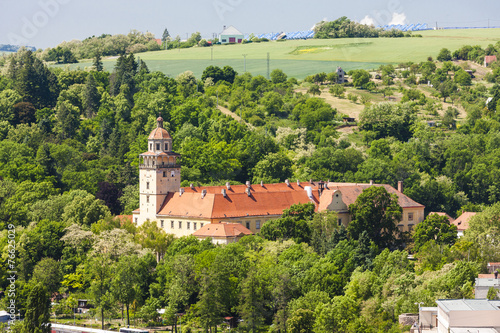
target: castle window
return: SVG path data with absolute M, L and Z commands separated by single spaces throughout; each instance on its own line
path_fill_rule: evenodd
M 139 223 L 138 222 L 138 218 L 135 218 L 135 224 Z
M 166 177 L 166 173 L 167 172 L 163 171 L 163 177 Z
M 153 159 L 152 163 L 153 167 L 155 165 L 155 161 Z
M 168 143 L 165 143 L 165 151 L 168 151 Z
M 246 228 L 249 229 L 250 229 L 250 222 L 246 222 Z
M 174 229 L 174 222 L 175 221 L 171 220 L 171 229 Z
M 178 228 L 181 229 L 182 229 L 182 221 L 179 221 L 178 224 Z
M 399 231 L 402 232 L 404 231 L 404 225 L 400 224 L 398 226 Z
M 164 220 L 161 220 L 161 228 L 164 228 Z
M 187 228 L 189 231 L 190 227 L 190 223 L 188 220 L 187 224 Z
M 408 230 L 410 233 L 413 229 L 414 225 L 413 224 L 409 224 L 408 226 Z
M 197 230 L 197 223 L 195 222 L 193 222 L 193 229 L 196 230 Z
M 175 175 L 175 171 L 171 171 L 171 177 L 174 177 Z
M 149 196 L 146 196 L 146 202 L 149 203 Z
M 204 224 L 202 221 L 200 224 L 200 228 L 201 228 L 205 225 Z
M 156 150 L 160 150 L 160 143 L 156 143 Z
M 153 150 L 153 146 L 151 142 L 150 145 L 150 150 Z
M 338 219 L 338 226 L 341 226 L 342 222 L 342 219 Z
M 149 189 L 150 188 L 149 185 L 151 183 L 147 182 L 146 185 L 146 189 Z
M 413 221 L 414 216 L 413 212 L 409 213 L 408 214 L 408 221 Z
M 261 227 L 261 221 L 260 220 L 256 220 L 256 229 L 260 229 Z

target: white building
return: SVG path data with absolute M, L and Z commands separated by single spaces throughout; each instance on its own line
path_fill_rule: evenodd
M 233 26 L 229 26 L 228 28 L 224 27 L 224 29 L 219 35 L 219 41 L 221 44 L 234 43 L 242 43 L 244 37 L 243 33 L 242 33 L 234 27 Z
M 494 301 L 475 299 L 450 299 L 448 300 L 436 300 L 437 307 L 421 307 L 419 313 L 419 325 L 423 332 L 454 333 L 466 333 L 470 332 L 479 333 L 500 333 L 500 301 Z

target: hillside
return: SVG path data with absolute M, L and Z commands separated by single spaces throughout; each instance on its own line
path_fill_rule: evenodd
M 478 45 L 485 47 L 500 40 L 500 29 L 464 29 L 462 30 L 433 30 L 420 32 L 423 37 L 405 38 L 363 38 L 295 40 L 291 41 L 254 43 L 237 45 L 217 45 L 213 47 L 180 49 L 139 53 L 138 57 L 145 61 L 150 69 L 154 71 L 160 71 L 172 77 L 187 70 L 192 71 L 196 77 L 200 77 L 204 69 L 209 65 L 222 66 L 228 65 L 234 68 L 237 72 L 242 73 L 245 69 L 244 55 L 246 55 L 246 69 L 253 75 L 267 75 L 267 52 L 270 56 L 270 70 L 280 68 L 291 77 L 302 79 L 312 73 L 323 72 L 330 72 L 339 65 L 347 71 L 354 69 L 373 69 L 378 67 L 382 64 L 391 63 L 395 64 L 406 61 L 419 62 L 426 60 L 428 56 L 436 57 L 440 49 L 444 47 L 454 51 L 464 45 Z M 106 70 L 112 70 L 116 60 L 116 56 L 103 60 Z M 83 68 L 91 66 L 91 60 L 82 60 L 79 64 L 69 65 L 69 68 Z

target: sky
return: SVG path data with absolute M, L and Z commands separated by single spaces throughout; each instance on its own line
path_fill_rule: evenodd
M 165 27 L 174 38 L 177 34 L 183 39 L 197 31 L 205 38 L 209 38 L 223 30 L 223 26 L 232 25 L 244 33 L 261 33 L 304 30 L 310 30 L 316 23 L 325 19 L 331 21 L 343 16 L 362 23 L 380 25 L 391 23 L 427 23 L 433 27 L 454 26 L 488 26 L 500 26 L 500 0 L 369 0 L 340 0 L 187 0 L 181 1 L 161 0 L 0 0 L 0 44 L 30 45 L 39 48 L 54 47 L 62 42 L 75 39 L 82 40 L 93 35 L 110 34 L 127 34 L 132 28 L 143 32 L 150 31 L 160 39 Z

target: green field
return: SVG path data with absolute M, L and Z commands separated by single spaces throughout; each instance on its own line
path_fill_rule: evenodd
M 270 69 L 280 68 L 290 76 L 301 79 L 310 74 L 320 72 L 332 72 L 338 65 L 347 70 L 359 68 L 372 69 L 386 63 L 398 63 L 408 61 L 418 62 L 426 60 L 428 56 L 436 57 L 440 49 L 445 47 L 453 51 L 464 45 L 479 45 L 483 47 L 500 41 L 500 29 L 462 29 L 460 30 L 434 30 L 420 32 L 423 38 L 375 38 L 333 39 L 329 40 L 321 39 L 258 43 L 235 45 L 217 45 L 213 47 L 200 48 L 180 49 L 142 53 L 137 55 L 148 64 L 149 70 L 158 70 L 174 77 L 178 74 L 187 70 L 193 71 L 196 76 L 200 77 L 204 69 L 210 65 L 222 66 L 229 65 L 239 72 L 244 72 L 244 54 L 246 54 L 246 69 L 254 75 L 267 75 L 267 52 L 270 56 Z M 70 68 L 83 68 L 91 66 L 91 62 L 84 62 L 70 66 Z M 115 59 L 104 60 L 105 68 L 113 69 Z

